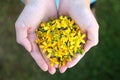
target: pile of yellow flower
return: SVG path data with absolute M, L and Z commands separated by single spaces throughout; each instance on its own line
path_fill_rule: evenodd
M 75 21 L 70 18 L 66 16 L 61 16 L 57 19 L 48 21 L 49 22 L 42 22 L 36 31 L 36 34 L 38 38 L 36 41 L 36 42 L 40 49 L 41 47 L 42 49 L 43 54 L 45 54 L 51 65 L 52 66 L 53 66 L 57 64 L 59 67 L 64 65 L 68 62 L 72 60 L 72 58 L 76 57 L 77 52 L 78 53 L 82 53 L 80 54 L 84 53 L 84 51 L 82 47 L 84 43 L 85 45 L 85 40 L 83 39 L 87 36 L 80 30 L 80 28 L 76 23 L 75 25 Z

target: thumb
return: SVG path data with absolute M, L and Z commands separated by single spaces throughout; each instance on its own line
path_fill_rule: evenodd
M 29 52 L 31 52 L 31 46 L 30 42 L 28 38 L 28 27 L 22 26 L 18 26 L 18 24 L 15 24 L 16 32 L 16 37 L 17 43 L 18 43 L 25 47 L 25 49 Z
M 98 31 L 98 24 L 97 26 L 89 27 L 87 31 L 87 39 L 86 43 L 84 47 L 85 53 L 88 51 L 89 51 L 90 47 L 91 49 L 92 47 L 97 45 L 99 40 Z

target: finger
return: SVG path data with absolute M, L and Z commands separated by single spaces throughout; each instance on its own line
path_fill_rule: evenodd
M 47 71 L 48 70 L 48 66 L 41 54 L 36 43 L 35 42 L 35 38 L 36 40 L 35 35 L 32 35 L 32 38 L 30 35 L 30 39 L 32 46 L 32 50 L 31 55 L 34 59 L 38 65 L 43 71 Z
M 50 74 L 54 74 L 56 71 L 55 67 L 50 65 L 49 63 L 48 65 L 48 70 Z
M 92 23 L 92 21 L 90 27 L 88 27 L 87 32 L 87 40 L 85 45 L 84 46 L 85 53 L 88 51 L 94 46 L 98 44 L 98 38 L 99 40 L 98 35 L 98 30 L 99 28 L 97 23 Z
M 59 68 L 60 73 L 64 73 L 67 69 L 67 66 L 65 65 Z
M 77 54 L 76 58 L 73 58 L 72 61 L 67 63 L 68 68 L 70 68 L 76 65 L 79 61 L 84 55 L 83 53 L 83 55 L 79 54 Z
M 58 68 L 58 64 L 55 64 L 55 68 Z
M 47 59 L 45 54 L 43 54 L 43 57 L 46 62 L 48 66 L 48 71 L 50 74 L 54 74 L 56 71 L 55 67 L 50 65 L 49 60 Z M 40 49 L 41 54 L 42 53 L 42 49 Z
M 18 43 L 25 47 L 25 49 L 29 52 L 31 52 L 31 45 L 29 40 L 28 39 L 27 28 L 23 25 L 20 26 L 20 28 L 18 24 L 16 24 L 16 37 L 17 43 Z
M 87 41 L 84 47 L 85 53 L 89 51 L 93 46 L 97 45 L 97 42 L 91 41 L 92 40 L 87 40 Z
M 47 71 L 48 70 L 48 66 L 42 57 L 39 52 L 31 52 L 31 55 L 34 59 L 37 64 L 43 71 Z
M 48 71 L 50 74 L 54 74 L 56 71 L 56 70 L 55 66 L 51 66 L 49 62 L 49 61 L 43 53 L 43 56 L 48 66 Z

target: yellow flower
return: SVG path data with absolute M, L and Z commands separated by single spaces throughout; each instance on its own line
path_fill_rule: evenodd
M 44 29 L 44 30 L 48 30 L 49 28 L 49 26 L 45 26 Z
M 71 20 L 69 24 L 71 24 L 68 26 L 72 27 L 75 22 L 74 20 Z
M 46 54 L 46 57 L 49 61 L 52 67 L 53 66 L 57 64 L 60 67 L 64 65 L 66 65 L 66 63 L 72 60 L 72 58 L 76 57 L 77 52 L 78 53 L 82 53 L 80 54 L 84 53 L 84 49 L 83 51 L 82 46 L 83 45 L 85 44 L 85 40 L 84 39 L 86 36 L 87 35 L 83 33 L 80 28 L 76 23 L 75 25 L 75 21 L 70 18 L 69 18 L 66 16 L 61 16 L 57 19 L 46 22 L 42 22 L 36 31 L 36 35 L 38 38 L 35 42 L 37 43 L 40 48 L 42 48 L 43 51 L 42 52 Z

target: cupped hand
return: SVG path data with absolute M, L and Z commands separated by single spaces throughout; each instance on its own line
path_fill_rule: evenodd
M 85 54 L 88 50 L 89 52 L 89 49 L 96 45 L 97 45 L 98 41 L 98 32 L 99 26 L 95 18 L 90 9 L 90 0 L 73 0 L 75 1 L 71 0 L 61 0 L 60 5 L 59 11 L 59 15 L 64 15 L 69 16 L 73 19 L 75 20 L 76 24 L 78 24 L 82 30 L 83 32 L 87 34 L 86 44 L 84 46 Z M 82 55 L 78 54 L 76 58 L 75 58 L 70 62 L 67 63 L 67 65 L 61 67 L 60 70 L 61 73 L 65 72 L 67 68 L 70 68 L 77 64 L 78 62 L 84 55 Z
M 18 43 L 25 47 L 25 49 L 29 52 L 30 52 L 31 55 L 34 59 L 38 65 L 43 71 L 47 71 L 47 70 L 52 74 L 54 74 L 56 70 L 55 67 L 51 67 L 48 63 L 48 62 L 42 54 L 39 49 L 35 42 L 36 38 L 37 38 L 35 34 L 35 31 L 36 29 L 39 25 L 41 21 L 46 21 L 50 18 L 55 18 L 57 15 L 56 7 L 55 2 L 54 0 L 25 0 L 25 7 L 17 20 L 15 25 L 16 31 L 16 38 Z

